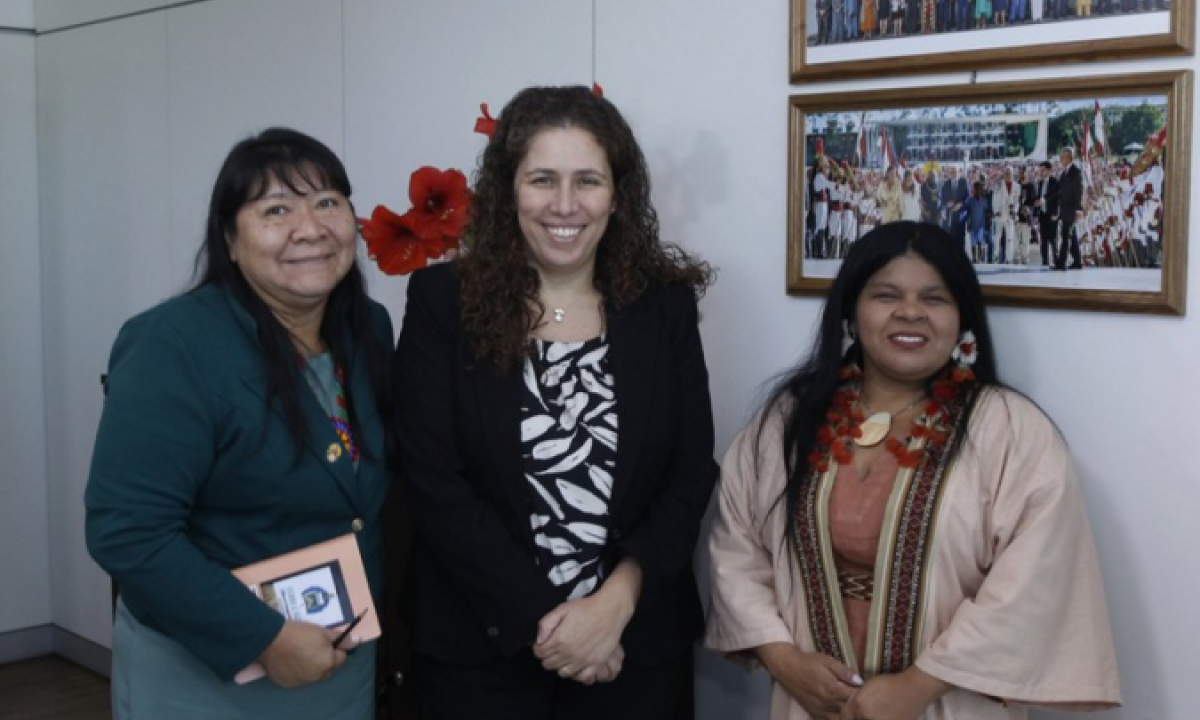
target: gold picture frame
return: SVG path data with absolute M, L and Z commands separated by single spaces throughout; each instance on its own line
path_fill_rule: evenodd
M 813 203 L 810 199 L 810 167 L 819 153 L 864 188 L 879 180 L 880 163 L 909 164 L 916 179 L 974 173 L 982 183 L 1006 167 L 1053 173 L 1059 168 L 1042 170 L 1043 159 L 1057 157 L 1056 137 L 1089 138 L 1091 127 L 1104 131 L 1093 115 L 1108 113 L 1112 143 L 1161 121 L 1146 143 L 1131 143 L 1080 163 L 1092 188 L 1084 229 L 1097 220 L 1092 250 L 1096 267 L 1061 273 L 1049 270 L 1028 254 L 1009 267 L 993 256 L 976 265 L 986 297 L 991 303 L 1016 306 L 1177 315 L 1185 313 L 1191 114 L 1192 71 L 1170 71 L 1145 74 L 798 95 L 789 98 L 789 187 L 787 293 L 794 295 L 824 295 L 841 262 L 831 253 L 813 249 Z M 1002 149 L 989 148 L 986 157 L 977 141 L 983 131 L 1001 136 Z M 957 146 L 931 145 L 926 139 L 954 129 Z M 1146 186 L 1144 197 L 1126 184 L 1156 177 L 1157 187 Z M 941 222 L 950 227 L 949 202 L 930 200 L 941 207 Z M 844 252 L 851 230 L 842 230 Z M 827 243 L 828 229 L 819 235 Z M 937 152 L 942 160 L 926 157 Z
M 839 40 L 820 37 L 833 35 L 817 19 L 817 9 L 836 3 L 848 8 L 897 3 L 901 0 L 791 0 L 790 77 L 793 83 L 918 74 L 945 73 L 1043 65 L 1051 63 L 1122 60 L 1140 57 L 1190 55 L 1194 52 L 1195 0 L 1018 0 L 1029 9 L 1033 3 L 1079 3 L 1106 8 L 1130 5 L 1139 9 L 1127 12 L 1015 23 L 982 29 L 920 32 L 892 37 L 890 30 L 872 39 Z M 932 3 L 948 3 L 974 9 L 975 5 L 965 0 L 927 0 Z M 923 0 L 906 0 L 913 7 L 921 8 Z M 989 0 L 994 7 L 1000 7 L 1002 0 Z M 821 17 L 837 12 L 826 9 Z M 1144 7 L 1151 4 L 1159 5 L 1155 10 Z

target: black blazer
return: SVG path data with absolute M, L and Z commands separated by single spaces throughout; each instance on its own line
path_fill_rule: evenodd
M 1051 176 L 1043 180 L 1039 178 L 1035 183 L 1035 199 L 1041 196 L 1044 201 L 1044 205 L 1038 213 L 1039 216 L 1044 216 L 1048 218 L 1057 218 L 1059 210 L 1058 208 L 1059 198 L 1059 183 L 1057 178 Z M 1045 182 L 1045 192 L 1044 196 L 1041 195 L 1043 184 Z
M 513 655 L 534 643 L 539 619 L 566 599 L 536 564 L 520 441 L 521 366 L 502 374 L 486 363 L 476 361 L 461 326 L 457 276 L 453 263 L 418 271 L 410 279 L 405 317 L 394 363 L 397 397 L 395 432 L 417 530 L 408 595 L 414 652 L 451 662 L 478 663 Z M 668 660 L 690 651 L 704 621 L 691 561 L 701 521 L 719 470 L 713 458 L 713 420 L 695 298 L 689 288 L 652 286 L 626 310 L 608 314 L 609 355 L 618 395 L 619 437 L 608 536 L 611 565 L 627 555 L 638 559 L 643 572 L 642 592 L 635 613 L 621 640 L 628 660 L 647 664 Z
M 1081 171 L 1077 162 L 1073 162 L 1061 175 L 1058 182 L 1058 207 L 1060 219 L 1066 224 L 1074 223 L 1075 213 L 1082 208 L 1083 188 Z

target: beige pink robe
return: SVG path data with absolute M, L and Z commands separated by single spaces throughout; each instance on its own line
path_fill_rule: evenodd
M 869 679 L 888 655 L 914 658 L 919 669 L 956 687 L 924 712 L 922 720 L 981 720 L 1025 718 L 1025 704 L 1065 709 L 1099 709 L 1120 704 L 1117 667 L 1097 558 L 1071 458 L 1058 431 L 1033 403 L 1009 391 L 987 390 L 979 403 L 960 454 L 943 472 L 928 468 L 898 473 L 884 517 L 864 664 L 855 657 L 835 576 L 826 513 L 837 466 L 834 462 L 813 491 L 817 549 L 803 570 L 785 537 L 785 516 L 779 499 L 785 484 L 780 418 L 774 414 L 767 423 L 755 458 L 755 423 L 741 433 L 726 455 L 719 490 L 718 513 L 710 538 L 712 600 L 705 642 L 708 647 L 744 658 L 747 650 L 772 642 L 794 643 L 807 652 L 815 649 L 814 628 L 836 647 L 850 667 Z M 805 720 L 810 717 L 777 682 L 772 689 L 769 720 Z M 926 503 L 928 516 L 906 511 L 915 497 Z M 906 545 L 916 550 L 902 562 L 891 562 Z M 912 592 L 890 594 L 880 588 L 908 588 Z M 912 491 L 932 478 L 928 493 Z M 814 557 L 822 572 L 810 573 Z

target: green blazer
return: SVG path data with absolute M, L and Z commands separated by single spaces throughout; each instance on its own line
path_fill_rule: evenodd
M 363 354 L 352 347 L 347 378 L 361 421 L 357 472 L 347 452 L 327 453 L 339 441 L 325 412 L 302 379 L 299 394 L 311 441 L 298 451 L 280 414 L 266 406 L 266 380 L 253 318 L 227 290 L 207 285 L 170 300 L 126 322 L 114 344 L 108 368 L 107 392 L 85 495 L 87 545 L 92 557 L 118 582 L 123 600 L 137 620 L 177 640 L 226 681 L 258 657 L 279 632 L 284 619 L 253 596 L 228 570 L 355 530 L 378 605 L 381 595 L 383 566 L 380 515 L 391 477 L 385 465 L 384 432 L 367 377 Z M 393 336 L 387 310 L 373 303 L 372 331 L 381 348 L 390 348 Z

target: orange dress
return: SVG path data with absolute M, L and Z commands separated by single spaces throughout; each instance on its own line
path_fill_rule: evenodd
M 876 9 L 878 0 L 863 0 L 860 12 L 861 14 L 859 26 L 860 31 L 865 34 L 875 32 L 877 29 Z
M 865 477 L 860 479 L 852 463 L 839 466 L 829 503 L 830 533 L 838 573 L 873 576 L 886 507 L 899 468 L 895 456 L 885 451 L 878 456 Z M 843 594 L 843 605 L 855 654 L 860 666 L 864 657 L 871 601 L 856 598 Z

